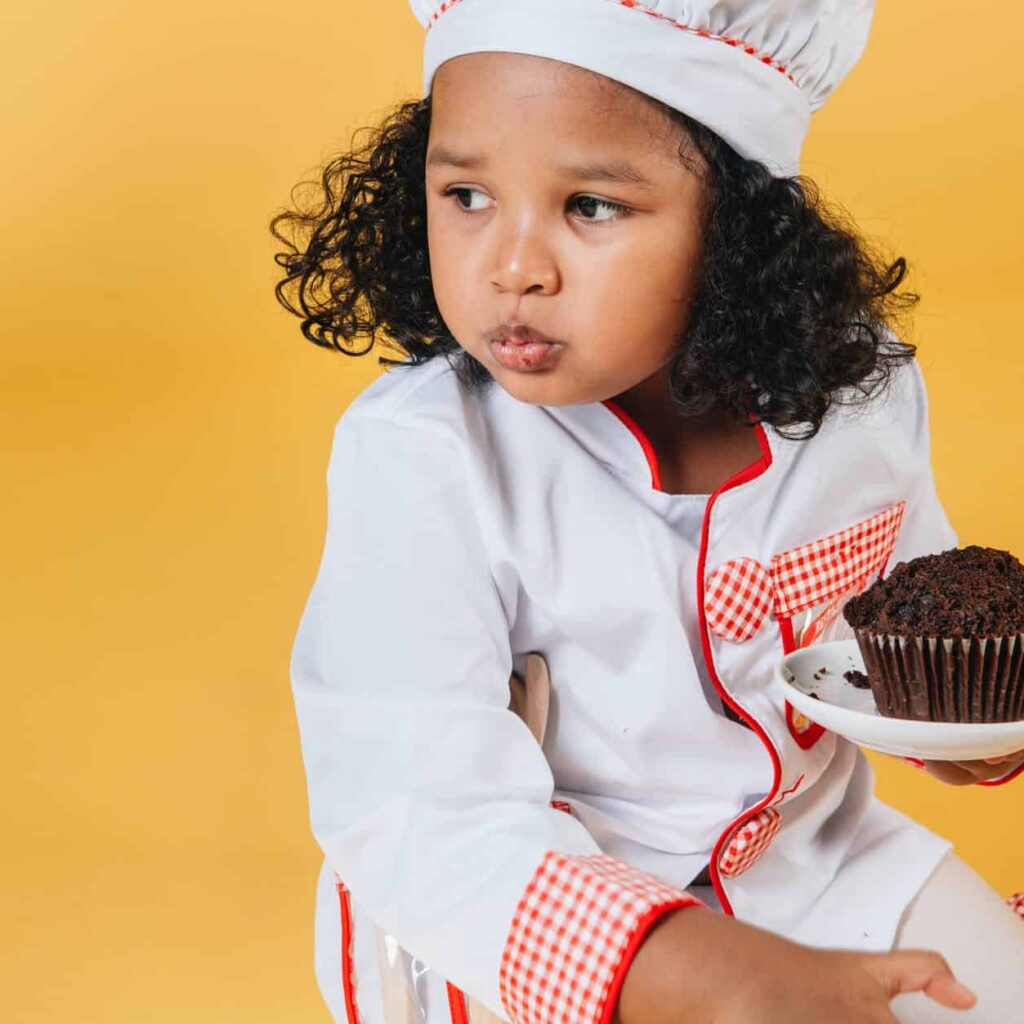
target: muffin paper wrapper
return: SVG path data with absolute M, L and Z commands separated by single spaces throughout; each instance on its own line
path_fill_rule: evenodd
M 856 628 L 855 633 L 879 713 L 887 717 L 946 722 L 1003 722 L 1024 720 L 1024 633 L 991 638 L 941 638 L 893 636 Z

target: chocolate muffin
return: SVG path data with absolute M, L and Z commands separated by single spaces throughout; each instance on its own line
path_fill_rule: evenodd
M 842 613 L 856 636 L 879 713 L 887 717 L 948 722 L 1002 722 L 1024 720 L 1024 565 L 1008 551 L 973 545 L 898 563 L 889 574 L 846 603 Z

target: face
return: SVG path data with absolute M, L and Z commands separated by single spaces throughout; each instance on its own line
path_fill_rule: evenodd
M 522 401 L 555 406 L 660 390 L 686 324 L 700 259 L 701 160 L 678 126 L 645 96 L 588 70 L 544 58 L 511 53 L 488 52 L 463 55 L 445 62 L 435 73 L 426 172 L 429 255 L 435 296 L 442 318 L 459 344 L 480 361 L 505 390 Z M 523 337 L 529 329 L 556 341 L 539 364 L 503 364 L 491 340 L 499 336 Z M 679 158 L 681 144 L 697 171 Z

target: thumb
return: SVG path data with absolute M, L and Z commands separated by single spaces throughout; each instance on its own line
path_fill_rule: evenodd
M 868 969 L 882 984 L 889 1000 L 900 994 L 920 991 L 932 999 L 946 1006 L 957 1009 L 967 1009 L 975 1005 L 977 998 L 973 992 L 957 980 L 945 958 L 935 950 L 907 949 L 878 954 Z

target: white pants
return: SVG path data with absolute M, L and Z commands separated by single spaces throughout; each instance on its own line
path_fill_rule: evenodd
M 951 851 L 941 862 L 903 915 L 894 948 L 915 948 L 936 950 L 945 957 L 957 978 L 975 993 L 978 1002 L 969 1010 L 948 1009 L 920 993 L 910 993 L 893 998 L 890 1008 L 903 1024 L 1020 1024 L 1024 1019 L 1024 921 L 987 882 Z

